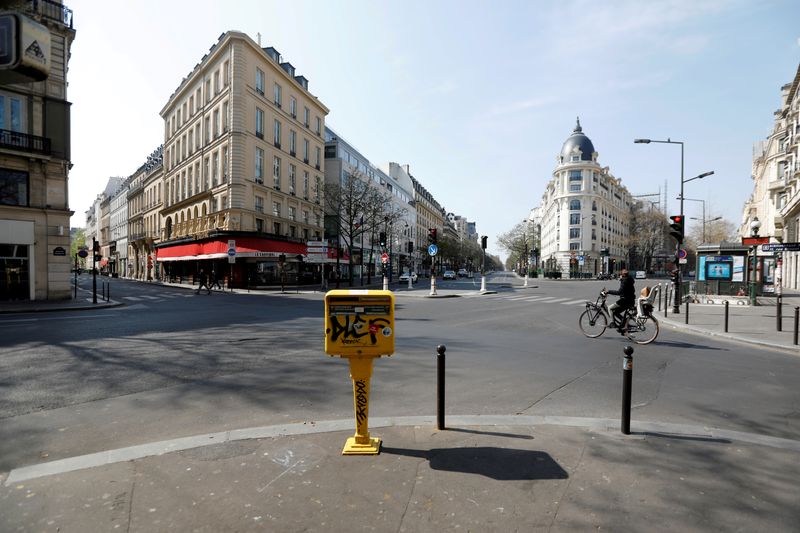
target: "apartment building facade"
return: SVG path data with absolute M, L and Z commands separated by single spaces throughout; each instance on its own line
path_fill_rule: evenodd
M 564 277 L 594 276 L 601 272 L 611 272 L 626 267 L 626 262 L 630 220 L 633 199 L 625 186 L 611 174 L 608 167 L 601 167 L 598 161 L 598 155 L 591 140 L 585 135 L 578 120 L 572 133 L 564 143 L 551 179 L 543 194 L 538 213 L 540 218 L 541 262 L 546 271 L 560 271 Z
M 323 147 L 324 120 L 329 110 L 308 90 L 308 80 L 302 76 L 271 47 L 264 48 L 243 33 L 230 31 L 224 34 L 182 82 L 160 113 L 165 125 L 162 202 L 159 210 L 160 238 L 155 245 L 155 257 L 168 277 L 192 275 L 201 268 L 231 275 L 234 285 L 268 283 L 274 281 L 279 271 L 289 270 L 299 274 L 303 256 L 307 253 L 305 237 L 322 238 L 322 220 L 309 214 L 321 209 L 324 168 Z M 236 265 L 229 266 L 227 249 L 232 244 L 236 254 Z
M 753 153 L 752 177 L 754 182 L 752 193 L 744 205 L 739 234 L 745 237 L 751 236 L 751 224 L 757 217 L 760 224 L 759 235 L 769 237 L 772 243 L 800 243 L 800 94 L 800 64 L 792 81 L 781 88 L 781 105 L 774 113 L 774 126 L 766 140 L 755 143 Z M 775 252 L 759 250 L 757 257 L 756 280 L 767 291 L 775 291 L 776 284 L 793 289 L 800 289 L 800 251 Z M 752 266 L 748 266 L 748 279 L 750 279 Z
M 71 45 L 76 34 L 72 24 L 72 11 L 58 1 L 43 0 L 36 2 L 19 2 L 16 6 L 22 15 L 44 26 L 49 33 L 49 76 L 43 81 L 0 85 L 0 300 L 28 300 L 67 299 L 71 297 L 70 268 L 74 259 L 70 257 L 69 221 L 72 214 L 69 205 L 67 179 L 71 167 L 70 142 L 70 103 L 67 99 L 67 76 Z

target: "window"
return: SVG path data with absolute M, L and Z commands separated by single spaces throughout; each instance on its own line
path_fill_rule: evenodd
M 303 222 L 306 224 L 308 224 L 309 220 L 309 213 L 307 210 L 303 210 L 302 212 Z
M 580 192 L 582 188 L 582 184 L 580 183 L 571 183 L 570 186 L 570 192 Z
M 273 222 L 273 234 L 280 235 L 281 235 L 281 224 L 277 222 Z
M 225 61 L 223 65 L 223 83 L 226 88 L 229 84 L 230 80 L 230 73 L 229 62 Z
M 207 155 L 204 159 L 204 172 L 206 179 L 207 180 L 211 178 L 210 165 L 210 159 Z M 216 186 L 217 184 L 218 183 L 212 181 L 212 186 Z
M 0 129 L 7 129 L 16 132 L 25 132 L 24 126 L 25 122 L 23 115 L 23 108 L 21 99 L 10 97 L 5 97 L 0 94 Z M 5 108 L 8 103 L 8 109 Z
M 303 144 L 304 145 L 303 154 L 303 158 L 305 163 L 308 164 L 309 162 L 309 141 L 305 138 Z
M 4 205 L 29 206 L 29 175 L 27 172 L 4 169 L 0 169 L 0 205 Z
M 279 107 L 281 107 L 281 86 L 275 82 L 274 87 L 274 104 L 278 106 Z
M 213 125 L 214 137 L 217 138 L 220 134 L 221 133 L 220 128 L 220 113 L 219 109 L 215 109 L 213 113 Z
M 222 106 L 222 132 L 228 132 L 229 112 L 229 105 L 227 99 Z
M 321 179 L 318 175 L 315 178 L 315 199 L 316 203 L 320 202 L 321 183 Z
M 576 251 L 580 250 L 580 243 L 570 243 L 570 250 L 572 251 Z
M 290 226 L 289 229 L 290 229 L 289 234 L 290 237 L 296 237 L 296 227 L 294 226 Z
M 308 241 L 309 239 L 309 230 L 305 228 L 302 231 L 303 235 L 303 239 L 304 241 Z
M 316 117 L 316 126 L 315 130 L 317 135 L 321 135 L 321 119 L 320 117 Z
M 304 118 L 303 122 L 305 127 L 309 127 L 310 113 L 310 111 L 308 107 L 304 107 Z
M 227 209 L 228 207 L 228 199 L 227 195 L 223 195 L 222 194 L 221 199 L 220 209 Z
M 260 108 L 256 108 L 255 121 L 255 126 L 256 136 L 261 139 L 265 138 L 264 137 L 264 112 Z
M 264 229 L 264 220 L 262 219 L 256 218 L 256 231 L 259 233 L 263 233 Z
M 264 150 L 260 148 L 256 148 L 255 153 L 255 179 L 256 183 L 263 183 L 263 179 L 264 175 L 263 171 L 264 157 Z
M 215 151 L 213 155 L 212 176 L 212 182 L 217 183 L 219 175 L 219 153 Z
M 290 145 L 289 147 L 290 155 L 295 156 L 296 154 L 296 132 L 292 130 L 290 130 Z
M 210 117 L 207 116 L 205 119 L 205 135 L 204 144 L 206 144 L 210 142 L 211 138 L 211 122 Z
M 582 179 L 582 172 L 579 170 L 572 170 L 570 171 L 569 172 L 569 181 L 581 181 Z
M 280 158 L 276 157 L 273 157 L 273 170 L 274 186 L 278 189 L 280 189 L 281 181 L 280 169 L 281 163 Z
M 309 175 L 308 171 L 304 171 L 303 174 L 303 195 L 306 200 L 309 198 Z
M 290 97 L 290 113 L 293 119 L 297 117 L 297 102 L 294 96 Z
M 212 96 L 212 92 L 211 81 L 209 78 L 206 83 L 206 103 L 210 102 Z
M 596 201 L 593 200 L 592 205 L 592 211 L 597 211 L 597 205 Z
M 256 75 L 255 86 L 256 90 L 259 94 L 264 95 L 265 85 L 265 77 L 264 72 L 257 68 L 256 71 Z
M 294 164 L 289 164 L 289 190 L 290 194 L 295 194 L 296 188 L 296 168 Z
M 288 206 L 288 211 L 289 219 L 293 221 L 296 221 L 296 208 L 292 206 Z
M 328 159 L 336 158 L 336 146 L 334 145 L 326 145 L 325 148 L 325 158 Z
M 259 196 L 255 196 L 255 211 L 261 213 L 265 212 L 264 211 L 264 198 Z
M 222 176 L 225 181 L 227 181 L 228 175 L 228 147 L 224 146 L 222 149 Z
M 315 147 L 315 165 L 317 169 L 320 169 L 321 161 L 320 162 L 321 156 L 321 151 L 320 147 Z
M 278 120 L 274 120 L 274 146 L 278 148 L 280 148 L 281 144 L 281 124 Z
M 569 233 L 569 235 L 571 239 L 580 238 L 580 228 L 570 228 Z
M 580 224 L 581 220 L 581 216 L 580 213 L 571 213 L 570 216 L 570 224 Z
M 574 199 L 570 201 L 569 208 L 571 210 L 580 210 L 581 208 L 581 204 L 580 200 Z
M 219 93 L 220 89 L 220 73 L 219 71 L 215 71 L 213 75 L 214 88 L 214 92 L 215 94 Z
M 273 215 L 279 217 L 281 214 L 281 206 L 280 202 L 273 202 Z

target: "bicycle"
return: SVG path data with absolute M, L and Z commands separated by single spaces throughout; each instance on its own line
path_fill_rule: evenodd
M 649 344 L 657 338 L 659 331 L 659 324 L 652 312 L 653 308 L 652 301 L 658 290 L 653 290 L 648 298 L 637 298 L 637 305 L 633 308 L 625 309 L 622 315 L 623 327 L 619 328 L 621 334 L 637 344 Z M 606 304 L 607 293 L 603 289 L 595 302 L 586 301 L 586 310 L 579 316 L 579 326 L 585 337 L 594 338 L 600 337 L 608 327 L 610 312 Z

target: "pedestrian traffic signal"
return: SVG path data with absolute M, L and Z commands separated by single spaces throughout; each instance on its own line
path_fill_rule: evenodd
M 381 247 L 385 247 L 386 245 L 386 233 L 384 232 L 380 232 L 379 235 L 379 244 Z
M 437 239 L 437 229 L 435 228 L 429 228 L 428 233 L 428 241 L 431 243 L 436 243 Z
M 481 248 L 485 250 L 487 247 L 488 236 L 482 236 L 481 239 Z
M 670 236 L 677 240 L 677 244 L 682 244 L 684 240 L 684 217 L 680 215 L 669 216 L 672 221 L 670 225 Z

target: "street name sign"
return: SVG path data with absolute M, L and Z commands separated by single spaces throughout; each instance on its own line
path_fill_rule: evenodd
M 428 254 L 431 256 L 436 256 L 438 252 L 438 248 L 437 245 L 433 244 L 430 244 L 428 248 Z
M 795 251 L 800 251 L 800 242 L 794 243 L 783 243 L 761 244 L 761 251 L 766 252 L 772 252 Z
M 316 253 L 327 254 L 328 250 L 328 248 L 323 246 L 318 246 L 320 247 L 308 247 L 307 249 L 308 253 Z

